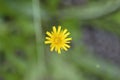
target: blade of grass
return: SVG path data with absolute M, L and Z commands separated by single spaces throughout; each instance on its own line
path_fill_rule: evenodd
M 40 4 L 39 0 L 32 0 L 33 14 L 33 26 L 35 31 L 36 43 L 36 52 L 37 56 L 36 54 L 37 58 L 37 64 L 35 63 L 31 64 L 31 66 L 28 70 L 27 75 L 25 75 L 25 80 L 39 80 L 40 77 L 42 79 L 44 77 L 45 67 L 44 62 L 45 64 L 44 59 L 44 45 L 43 41 L 44 43 L 42 31 L 41 21 L 41 17 Z
M 77 19 L 85 20 L 90 19 L 94 19 L 98 18 L 102 16 L 104 16 L 113 12 L 119 9 L 120 7 L 120 0 L 109 0 L 105 3 L 100 3 L 92 4 L 85 6 L 81 7 L 77 6 L 79 7 L 74 7 L 61 10 L 56 13 L 59 17 L 60 16 L 61 19 L 66 19 L 66 18 L 70 19 L 74 18 L 74 19 L 78 18 Z
M 38 64 L 41 58 L 42 59 L 44 55 L 43 56 L 44 51 L 44 47 L 42 46 L 44 46 L 43 41 L 42 29 L 41 24 L 41 15 L 40 17 L 41 13 L 40 15 L 41 11 L 40 13 L 40 7 L 39 0 L 33 0 L 32 4 L 33 2 L 33 23 L 35 31 L 36 41 L 37 54 Z

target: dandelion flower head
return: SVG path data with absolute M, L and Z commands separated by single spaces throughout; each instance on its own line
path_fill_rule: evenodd
M 70 36 L 70 31 L 69 33 L 67 29 L 62 30 L 60 25 L 59 27 L 58 25 L 58 29 L 54 26 L 53 25 L 53 30 L 50 32 L 47 31 L 46 33 L 47 35 L 46 39 L 45 44 L 50 44 L 50 51 L 56 50 L 55 51 L 59 53 L 57 54 L 61 54 L 61 50 L 63 50 L 67 51 L 68 49 L 69 47 L 70 49 L 70 45 L 68 45 L 72 39 L 73 38 L 68 38 L 69 34 Z

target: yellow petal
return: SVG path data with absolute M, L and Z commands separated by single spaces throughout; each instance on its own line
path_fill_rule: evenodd
M 70 36 L 70 32 L 69 32 L 64 35 L 65 39 L 69 34 Z
M 55 46 L 51 47 L 50 51 L 53 51 L 55 47 L 53 47 Z
M 59 34 L 61 30 L 61 26 L 58 26 L 58 32 Z
M 51 44 L 50 47 L 53 47 L 53 44 Z
M 61 51 L 59 47 L 58 52 L 58 54 L 61 54 Z
M 57 27 L 53 26 L 53 32 L 56 33 L 56 28 Z
M 65 47 L 62 48 L 66 51 L 69 50 Z
M 72 38 L 69 38 L 65 39 L 65 41 L 69 41 L 73 39 Z
M 50 41 L 45 41 L 45 44 L 50 44 L 52 42 Z
M 50 40 L 52 38 L 46 37 L 47 40 Z
M 47 35 L 51 37 L 52 37 L 52 34 L 50 32 L 46 32 Z
M 67 31 L 67 30 L 66 28 L 63 32 L 64 35 Z
M 70 48 L 70 46 L 66 44 L 64 45 L 68 48 Z
M 58 49 L 57 48 L 56 46 L 55 49 L 56 53 Z
M 67 42 L 64 43 L 71 43 L 67 41 Z

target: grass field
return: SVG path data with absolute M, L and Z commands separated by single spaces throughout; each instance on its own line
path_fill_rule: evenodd
M 120 38 L 119 40 L 120 34 L 120 0 L 0 0 L 0 80 L 120 80 Z M 54 25 L 58 30 L 58 26 L 61 26 L 61 31 L 57 33 L 53 27 Z M 48 35 L 49 37 L 48 41 L 53 41 L 51 42 L 46 42 L 48 45 L 45 42 Z M 65 35 L 69 32 L 71 33 L 69 35 Z M 50 35 L 47 31 L 51 33 Z M 49 44 L 54 44 L 50 46 Z M 64 30 L 67 29 L 67 32 Z M 56 38 L 58 39 L 53 39 Z

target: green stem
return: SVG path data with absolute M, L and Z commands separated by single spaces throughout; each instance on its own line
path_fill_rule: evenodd
M 42 79 L 44 77 L 45 73 L 45 67 L 44 63 L 45 65 L 44 56 L 44 45 L 43 40 L 44 42 L 43 37 L 42 31 L 41 20 L 41 15 L 40 8 L 40 4 L 39 0 L 32 0 L 33 12 L 33 26 L 35 31 L 36 43 L 36 48 L 37 52 L 36 50 L 37 56 L 36 54 L 37 58 L 37 64 L 33 63 L 30 65 L 32 67 L 28 67 L 28 72 L 26 73 L 25 80 L 37 80 L 41 78 Z
M 40 8 L 40 4 L 39 0 L 32 0 L 33 2 L 32 1 L 33 5 L 32 3 L 33 7 L 33 23 L 35 31 L 36 41 L 37 55 L 37 60 L 39 64 L 40 59 L 44 59 L 43 58 L 44 49 L 43 44 L 44 46 L 43 41 L 42 29 L 41 24 L 41 18 L 40 14 L 41 16 Z

